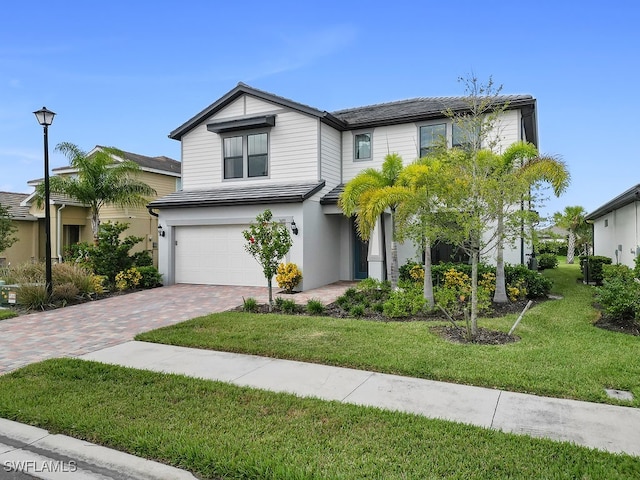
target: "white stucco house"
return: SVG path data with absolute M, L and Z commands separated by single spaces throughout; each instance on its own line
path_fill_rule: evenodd
M 593 225 L 594 254 L 609 257 L 616 263 L 623 264 L 633 268 L 636 256 L 640 255 L 640 183 L 619 195 L 586 216 L 586 220 Z
M 355 232 L 353 221 L 342 214 L 336 203 L 344 184 L 365 168 L 380 168 L 387 153 L 399 153 L 406 165 L 423 154 L 443 135 L 455 146 L 461 137 L 443 112 L 448 108 L 460 112 L 467 106 L 460 97 L 418 98 L 330 112 L 323 111 L 240 83 L 230 91 L 170 133 L 169 137 L 181 142 L 182 160 L 182 190 L 151 202 L 148 208 L 159 215 L 159 268 L 166 284 L 189 283 L 262 286 L 266 284 L 259 265 L 245 250 L 241 233 L 258 214 L 270 207 L 274 217 L 292 228 L 293 245 L 285 261 L 296 262 L 303 274 L 302 290 L 306 290 L 338 281 L 370 277 L 385 278 L 388 270 L 383 252 L 390 247 L 389 221 L 378 227 L 367 244 L 362 242 Z M 537 144 L 536 100 L 531 95 L 505 95 L 500 100 L 508 103 L 508 108 L 500 118 L 500 138 L 504 147 L 521 139 Z M 525 261 L 525 242 L 517 242 L 517 247 L 504 253 L 506 261 L 515 264 Z M 399 246 L 400 266 L 408 259 L 420 259 L 412 244 Z

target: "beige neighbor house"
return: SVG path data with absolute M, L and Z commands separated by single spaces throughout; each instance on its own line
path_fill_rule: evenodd
M 39 227 L 37 218 L 29 213 L 29 207 L 20 205 L 29 197 L 29 194 L 22 193 L 0 192 L 0 205 L 8 208 L 13 223 L 17 228 L 15 235 L 18 239 L 12 246 L 0 253 L 0 267 L 8 265 L 9 263 L 18 264 L 31 261 L 33 258 L 33 252 L 37 250 L 38 229 Z
M 51 228 L 51 248 L 53 261 L 62 261 L 65 248 L 79 242 L 93 242 L 89 209 L 76 201 L 60 195 L 52 194 L 50 202 Z M 33 194 L 9 194 L 22 197 L 17 210 L 21 216 L 15 218 L 19 228 L 19 241 L 1 255 L 6 263 L 18 263 L 30 261 L 44 260 L 45 243 L 44 222 L 44 208 L 38 205 Z M 131 251 L 147 250 L 157 265 L 158 226 L 157 217 L 151 215 L 146 207 L 124 208 L 106 204 L 100 211 L 100 222 L 114 222 L 128 223 L 129 227 L 123 234 L 139 236 L 145 239 Z M 150 157 L 123 151 L 124 158 L 113 157 L 118 162 L 129 160 L 139 165 L 138 179 L 155 189 L 159 198 L 180 189 L 181 169 L 180 162 L 165 156 Z M 53 169 L 53 175 L 73 175 L 77 173 L 72 167 L 66 166 Z M 34 187 L 44 180 L 38 179 L 27 183 Z M 103 148 L 96 146 L 89 155 Z
M 465 142 L 462 133 L 443 112 L 448 109 L 465 112 L 469 105 L 460 97 L 418 98 L 355 108 L 329 113 L 240 83 L 230 91 L 170 133 L 169 137 L 181 142 L 183 190 L 152 201 L 149 207 L 157 210 L 164 235 L 159 240 L 159 269 L 166 283 L 192 283 L 260 286 L 267 284 L 260 266 L 244 249 L 243 230 L 266 208 L 271 209 L 275 218 L 287 225 L 292 233 L 293 245 L 285 260 L 298 264 L 304 277 L 300 289 L 306 290 L 338 281 L 370 277 L 380 279 L 388 276 L 389 266 L 385 261 L 391 244 L 389 214 L 375 229 L 369 242 L 363 242 L 356 233 L 352 219 L 346 218 L 336 203 L 345 183 L 366 168 L 380 169 L 387 153 L 399 153 L 406 164 L 423 155 L 443 137 L 454 147 Z M 497 124 L 502 148 L 522 139 L 537 145 L 536 99 L 529 95 L 504 95 L 498 101 L 508 103 Z M 514 264 L 522 263 L 529 250 L 525 241 L 519 241 L 505 253 L 505 261 Z M 399 263 L 419 259 L 421 254 L 410 241 L 399 246 Z M 439 257 L 436 251 L 435 260 L 448 260 L 448 254 Z

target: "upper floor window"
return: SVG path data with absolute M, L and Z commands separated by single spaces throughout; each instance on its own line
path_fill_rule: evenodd
M 478 139 L 478 134 L 475 128 L 465 128 L 455 123 L 454 122 L 452 130 L 452 147 L 455 147 L 463 149 L 471 149 L 477 145 Z
M 253 133 L 242 135 L 226 137 L 223 140 L 224 174 L 224 179 L 245 178 L 268 176 L 268 133 Z
M 437 124 L 421 126 L 419 130 L 420 138 L 420 157 L 424 157 L 435 149 L 438 145 L 442 145 L 446 140 L 446 124 Z
M 372 134 L 367 132 L 368 133 L 360 133 L 354 135 L 354 160 L 371 160 L 372 156 Z

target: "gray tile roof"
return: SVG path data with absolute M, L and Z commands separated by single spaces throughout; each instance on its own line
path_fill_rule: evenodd
M 324 195 L 320 200 L 320 204 L 325 205 L 336 205 L 338 201 L 339 196 L 344 190 L 344 184 L 340 184 Z
M 181 162 L 165 156 L 150 157 L 120 150 L 123 154 L 126 160 L 129 160 L 134 162 L 143 168 L 148 168 L 177 174 L 181 174 Z M 59 167 L 52 170 L 53 172 L 70 169 L 69 165 L 63 167 Z M 104 148 L 103 146 L 97 145 L 96 148 Z
M 183 191 L 173 193 L 149 203 L 148 208 L 173 208 L 215 206 L 252 205 L 272 203 L 297 203 L 302 202 L 324 187 L 325 181 L 320 182 L 288 184 L 271 184 L 242 186 L 237 183 L 207 190 Z
M 425 120 L 432 118 L 443 118 L 445 110 L 450 109 L 455 112 L 469 110 L 465 97 L 429 97 L 427 98 L 416 98 L 347 109 L 332 112 L 332 115 L 345 122 L 349 128 L 353 128 Z M 503 95 L 496 97 L 497 106 L 507 104 L 509 109 L 531 104 L 535 101 L 531 95 Z
M 9 212 L 12 217 L 17 220 L 24 220 L 33 221 L 37 219 L 29 214 L 29 206 L 20 206 L 20 203 L 27 198 L 29 194 L 5 192 L 0 192 L 0 204 L 5 207 L 9 207 Z

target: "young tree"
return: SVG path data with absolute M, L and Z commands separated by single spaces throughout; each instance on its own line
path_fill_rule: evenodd
M 532 187 L 542 182 L 549 183 L 552 187 L 555 195 L 558 196 L 568 187 L 570 176 L 565 164 L 556 158 L 549 156 L 540 156 L 535 146 L 531 143 L 519 141 L 511 145 L 500 155 L 496 157 L 496 174 L 506 176 L 508 181 L 499 183 L 507 189 L 498 197 L 497 240 L 496 286 L 493 301 L 497 303 L 508 303 L 504 265 L 504 241 L 515 236 L 522 235 L 522 230 L 509 232 L 504 223 L 505 216 L 509 215 L 509 210 L 516 201 L 523 201 L 529 198 Z
M 383 213 L 388 209 L 391 213 L 391 230 L 392 234 L 391 245 L 390 277 L 392 290 L 397 289 L 399 272 L 397 248 L 396 219 L 396 210 L 400 203 L 408 199 L 411 194 L 410 190 L 406 187 L 398 185 L 398 178 L 402 169 L 402 158 L 396 153 L 386 155 L 381 171 L 371 168 L 364 170 L 346 184 L 343 192 L 339 198 L 338 204 L 345 214 L 350 217 L 355 215 L 358 234 L 364 240 L 368 240 L 376 224 Z
M 103 148 L 90 156 L 74 144 L 68 142 L 64 142 L 57 145 L 56 150 L 64 154 L 69 161 L 72 168 L 77 169 L 77 176 L 54 176 L 50 178 L 50 189 L 52 193 L 62 194 L 74 199 L 90 208 L 91 221 L 94 243 L 98 243 L 98 234 L 100 222 L 100 211 L 103 206 L 110 204 L 122 207 L 144 206 L 152 195 L 156 195 L 156 191 L 144 182 L 137 180 L 134 176 L 140 171 L 139 167 L 135 162 L 127 161 L 117 162 L 114 157 L 124 158 L 124 154 L 119 150 L 111 147 Z M 37 186 L 38 196 L 41 202 L 44 197 L 44 183 Z
M 501 86 L 495 87 L 491 78 L 486 85 L 481 84 L 475 76 L 460 79 L 465 85 L 465 111 L 445 112 L 452 119 L 454 130 L 458 131 L 458 146 L 446 152 L 448 159 L 443 175 L 448 189 L 442 200 L 441 210 L 447 214 L 447 222 L 443 224 L 441 234 L 450 242 L 460 246 L 470 257 L 472 266 L 471 285 L 470 329 L 468 333 L 471 338 L 477 334 L 478 298 L 478 266 L 481 256 L 495 248 L 498 235 L 494 226 L 503 208 L 503 192 L 508 191 L 508 177 L 497 170 L 498 158 L 496 152 L 500 142 L 500 117 L 508 106 L 508 100 L 500 96 Z
M 586 212 L 582 206 L 566 206 L 563 212 L 556 212 L 553 217 L 555 224 L 560 227 L 568 230 L 568 236 L 567 255 L 566 264 L 573 264 L 574 260 L 576 240 L 576 236 L 585 230 L 588 226 L 586 222 Z
M 0 253 L 12 246 L 18 239 L 15 235 L 18 229 L 13 222 L 10 212 L 10 207 L 6 207 L 0 204 Z
M 278 266 L 281 260 L 289 251 L 292 245 L 292 240 L 290 236 L 289 231 L 283 223 L 272 221 L 273 216 L 271 210 L 267 209 L 256 217 L 256 223 L 251 223 L 249 229 L 242 232 L 243 236 L 248 243 L 245 246 L 245 250 L 254 257 L 263 268 L 263 272 L 268 284 L 269 298 L 269 309 L 271 309 L 273 303 L 272 290 L 272 280 L 277 271 Z

